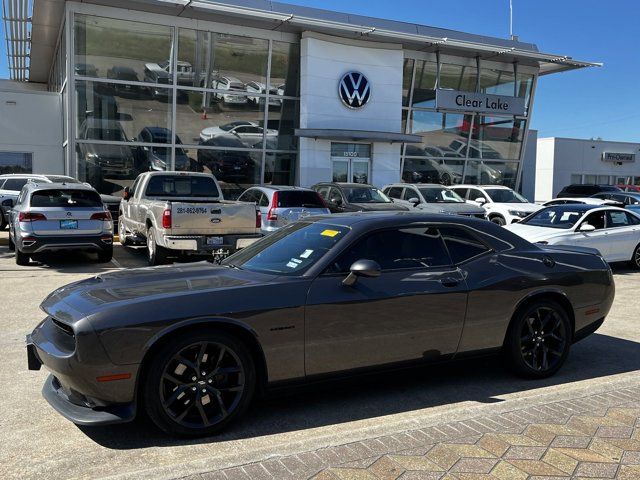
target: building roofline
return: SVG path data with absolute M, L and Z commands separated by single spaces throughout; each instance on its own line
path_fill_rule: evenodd
M 640 145 L 640 141 L 636 142 L 599 139 L 589 139 L 581 138 L 563 137 L 552 136 L 548 137 L 540 137 L 536 140 L 567 140 L 584 142 L 597 143 L 612 143 L 633 145 L 637 146 Z

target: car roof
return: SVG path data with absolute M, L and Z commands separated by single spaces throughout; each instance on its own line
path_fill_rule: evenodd
M 473 188 L 487 189 L 488 188 L 495 189 L 514 190 L 509 187 L 502 185 L 483 185 L 463 184 L 457 184 L 459 185 L 454 185 L 448 188 Z
M 66 190 L 77 190 L 96 191 L 93 187 L 87 184 L 81 183 L 55 183 L 49 182 L 43 183 L 31 182 L 26 185 L 26 188 L 31 191 L 38 191 L 55 189 Z
M 559 211 L 577 211 L 583 213 L 592 210 L 611 210 L 626 211 L 625 209 L 609 205 L 600 205 L 579 203 L 572 203 L 568 204 L 553 205 L 544 208 L 551 208 L 555 209 Z
M 274 191 L 307 191 L 314 192 L 316 191 L 310 188 L 296 186 L 278 185 L 267 185 L 269 186 L 261 185 L 256 185 L 248 188 L 251 189 L 256 189 Z
M 324 185 L 324 186 L 328 186 L 347 187 L 347 188 L 352 187 L 363 187 L 378 188 L 370 184 L 366 184 L 351 182 L 320 182 L 315 185 L 317 186 Z
M 426 187 L 431 188 L 451 188 L 449 187 L 435 183 L 392 183 L 394 184 L 389 184 L 384 186 L 384 188 L 391 187 L 403 187 L 424 188 Z

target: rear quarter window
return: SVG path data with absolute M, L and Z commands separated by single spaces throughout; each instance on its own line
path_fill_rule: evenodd
M 50 190 L 44 190 L 33 192 L 31 198 L 31 206 L 40 208 L 53 207 L 73 208 L 102 207 L 102 202 L 98 193 L 87 190 L 70 190 L 52 189 Z
M 302 207 L 309 208 L 325 208 L 325 206 L 320 198 L 318 193 L 310 191 L 278 191 L 278 208 L 298 208 Z

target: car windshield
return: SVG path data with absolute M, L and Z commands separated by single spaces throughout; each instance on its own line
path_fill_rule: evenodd
M 213 178 L 206 176 L 159 175 L 151 178 L 147 187 L 146 195 L 150 197 L 184 197 L 205 198 L 209 197 L 216 198 L 220 196 L 219 191 Z
M 569 229 L 573 227 L 584 214 L 586 210 L 582 209 L 572 208 L 574 205 L 559 205 L 542 209 L 520 223 L 533 226 L 562 229 Z
M 514 191 L 509 189 L 504 189 L 486 188 L 485 191 L 492 201 L 496 203 L 529 203 L 528 200 L 521 195 Z
M 392 201 L 383 193 L 379 190 L 373 187 L 343 187 L 343 191 L 349 203 L 392 203 Z
M 326 254 L 350 231 L 349 227 L 320 223 L 296 222 L 281 229 L 224 260 L 221 264 L 256 272 L 295 276 L 301 275 L 322 258 Z
M 85 207 L 98 207 L 102 206 L 102 202 L 98 193 L 90 190 L 69 190 L 52 189 L 32 192 L 31 201 L 31 207 L 37 207 L 41 208 L 50 207 L 80 208 Z
M 426 203 L 464 203 L 464 200 L 457 194 L 451 190 L 446 188 L 434 187 L 432 188 L 420 188 L 419 190 L 423 197 Z

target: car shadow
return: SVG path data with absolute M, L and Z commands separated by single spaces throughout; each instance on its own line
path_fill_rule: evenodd
M 600 334 L 595 334 L 573 346 L 568 361 L 556 375 L 547 379 L 534 381 L 519 378 L 504 369 L 499 357 L 489 357 L 428 366 L 401 371 L 333 381 L 289 390 L 278 395 L 256 400 L 243 419 L 233 425 L 225 432 L 214 437 L 198 439 L 177 439 L 165 435 L 143 420 L 128 424 L 105 427 L 78 427 L 95 442 L 109 449 L 132 449 L 221 442 L 328 426 L 462 402 L 499 403 L 503 395 L 548 387 L 567 385 L 576 382 L 633 371 L 640 369 L 640 343 Z

